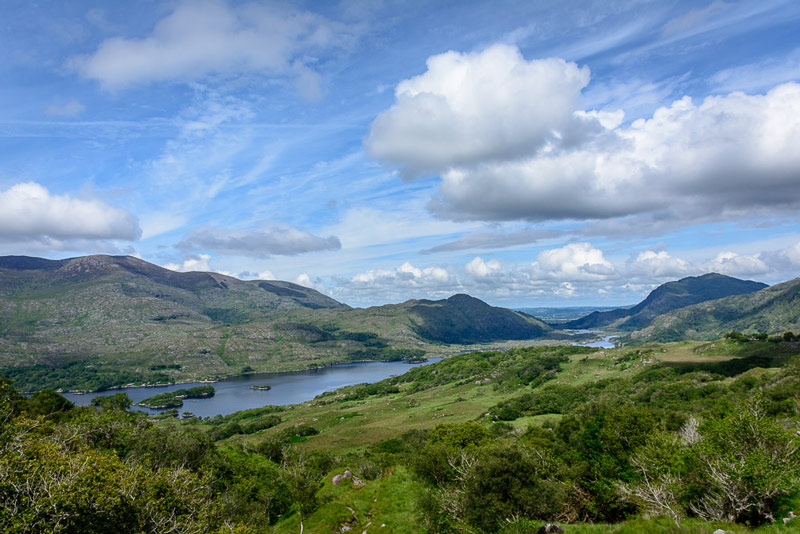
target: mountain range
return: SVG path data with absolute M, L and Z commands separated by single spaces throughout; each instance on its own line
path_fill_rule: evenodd
M 657 317 L 646 327 L 630 334 L 629 340 L 636 343 L 653 342 L 664 342 L 686 340 L 711 340 L 720 338 L 728 332 L 737 331 L 746 334 L 764 333 L 773 334 L 789 331 L 797 334 L 800 329 L 800 277 L 789 281 L 771 286 L 756 292 L 731 296 L 716 300 L 712 300 L 677 309 Z
M 57 387 L 68 389 L 97 389 L 119 385 L 211 379 L 251 372 L 299 370 L 350 361 L 406 359 L 462 351 L 476 345 L 497 346 L 508 340 L 564 339 L 558 328 L 630 331 L 623 341 L 630 343 L 692 339 L 712 339 L 732 330 L 775 333 L 800 327 L 800 279 L 772 286 L 713 273 L 662 284 L 634 307 L 594 312 L 576 320 L 550 325 L 526 313 L 493 306 L 463 293 L 441 300 L 415 300 L 366 308 L 352 308 L 312 289 L 284 281 L 242 280 L 212 272 L 175 272 L 129 256 L 94 255 L 57 261 L 16 255 L 0 257 L 0 371 L 15 379 L 20 388 Z
M 310 288 L 286 282 L 257 280 L 245 281 L 216 273 L 171 271 L 130 256 L 97 255 L 60 260 L 15 256 L 0 257 L 0 368 L 40 368 L 42 376 L 61 375 L 89 377 L 91 384 L 114 385 L 124 383 L 218 378 L 244 372 L 294 370 L 347 361 L 408 358 L 450 350 L 446 346 L 540 337 L 552 328 L 530 315 L 489 305 L 468 295 L 455 295 L 442 301 L 416 300 L 365 309 L 354 309 Z M 83 381 L 63 379 L 61 384 L 68 389 Z
M 716 273 L 709 273 L 701 276 L 688 277 L 661 285 L 651 292 L 642 302 L 632 307 L 591 313 L 584 317 L 558 325 L 569 329 L 585 329 L 608 328 L 620 330 L 634 330 L 645 327 L 658 316 L 676 309 L 706 301 L 714 300 L 730 296 L 755 292 L 768 287 L 765 283 L 743 280 Z

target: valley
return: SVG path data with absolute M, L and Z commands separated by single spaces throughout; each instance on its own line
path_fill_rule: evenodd
M 214 273 L 177 273 L 128 256 L 90 256 L 59 261 L 8 255 L 0 259 L 0 369 L 24 391 L 50 388 L 67 391 L 96 391 L 114 387 L 218 380 L 247 373 L 295 371 L 354 361 L 388 361 L 450 355 L 465 351 L 531 345 L 568 343 L 576 340 L 563 328 L 598 328 L 625 334 L 626 343 L 661 340 L 693 339 L 692 332 L 668 336 L 651 333 L 650 320 L 690 304 L 761 290 L 764 285 L 719 275 L 707 275 L 664 284 L 641 303 L 628 309 L 595 311 L 581 318 L 549 324 L 526 313 L 491 306 L 468 295 L 456 295 L 439 301 L 419 300 L 360 309 L 347 306 L 308 288 L 281 281 L 244 281 Z M 757 324 L 766 330 L 790 329 L 800 324 L 797 313 L 780 322 L 774 316 Z M 718 325 L 712 336 L 720 337 L 725 326 Z M 633 324 L 645 330 L 630 333 Z M 796 309 L 788 302 L 782 309 Z
M 527 313 L 492 306 L 467 295 L 354 309 L 304 287 L 277 281 L 245 281 L 210 273 L 174 273 L 134 258 L 95 256 L 60 261 L 0 257 L 0 286 L 3 296 L 0 414 L 7 423 L 0 432 L 0 524 L 25 531 L 29 520 L 8 510 L 58 501 L 32 516 L 48 525 L 60 519 L 49 511 L 69 506 L 102 525 L 159 532 L 163 525 L 200 532 L 388 532 L 399 533 L 450 532 L 528 534 L 555 522 L 576 533 L 788 532 L 796 526 L 789 512 L 800 509 L 800 426 L 800 346 L 795 281 L 770 286 L 711 274 L 663 284 L 637 305 L 621 309 L 548 310 L 549 324 Z M 61 396 L 52 389 L 106 390 L 99 394 Z M 133 400 L 121 386 L 159 383 L 171 386 L 136 388 Z M 62 468 L 73 474 L 52 486 L 50 480 Z M 21 492 L 1 493 L 24 479 L 28 482 Z M 102 487 L 87 482 L 102 473 Z
M 485 348 L 501 342 L 543 339 L 553 329 L 534 317 L 490 305 L 463 294 L 440 301 L 415 300 L 365 309 L 353 309 L 308 288 L 281 281 L 244 281 L 212 273 L 176 273 L 131 257 L 92 256 L 59 261 L 20 257 L 0 257 L 0 366 L 26 391 L 48 387 L 56 389 L 94 391 L 116 386 L 216 380 L 245 373 L 294 371 L 353 361 L 388 361 L 449 354 L 470 349 Z

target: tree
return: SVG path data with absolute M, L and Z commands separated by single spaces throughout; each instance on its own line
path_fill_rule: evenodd
M 663 515 L 671 518 L 680 529 L 680 519 L 686 515 L 680 501 L 686 487 L 684 472 L 686 450 L 677 436 L 665 433 L 658 433 L 650 438 L 647 443 L 636 451 L 631 457 L 630 462 L 636 470 L 639 476 L 635 482 L 618 483 L 617 487 L 622 499 L 637 505 L 642 511 L 645 517 L 651 517 Z M 681 431 L 680 436 L 692 436 L 688 439 L 694 438 L 696 420 L 692 417 Z M 683 445 L 689 443 L 684 439 Z
M 112 395 L 104 396 L 97 396 L 93 398 L 92 403 L 104 410 L 126 410 L 130 408 L 132 401 L 128 395 L 120 392 Z
M 773 520 L 773 511 L 777 498 L 797 490 L 800 479 L 800 450 L 796 437 L 768 416 L 762 407 L 760 401 L 756 399 L 747 403 L 723 419 L 709 422 L 700 429 L 700 438 L 694 450 L 700 470 L 697 474 L 700 486 L 706 488 L 701 497 L 691 504 L 691 510 L 705 520 L 749 521 L 754 524 Z
M 481 450 L 476 459 L 466 468 L 460 484 L 463 489 L 463 515 L 472 524 L 490 532 L 496 531 L 502 521 L 516 517 L 526 517 L 532 519 L 551 519 L 556 516 L 564 496 L 564 486 L 554 477 L 557 469 L 553 460 L 540 450 L 501 442 Z
M 34 394 L 25 404 L 25 410 L 30 416 L 43 415 L 50 415 L 71 410 L 74 406 L 74 404 L 58 393 L 52 390 L 43 390 Z

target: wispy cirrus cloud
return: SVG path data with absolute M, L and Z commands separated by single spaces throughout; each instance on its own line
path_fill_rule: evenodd
M 767 58 L 759 62 L 740 65 L 719 71 L 710 78 L 713 90 L 717 92 L 723 92 L 742 91 L 751 92 L 767 90 L 781 83 L 800 80 L 800 47 L 785 56 Z
M 74 99 L 59 105 L 54 104 L 47 107 L 45 111 L 48 116 L 59 117 L 74 117 L 79 115 L 85 111 L 86 107 L 79 101 Z
M 731 8 L 733 4 L 719 0 L 715 0 L 707 6 L 699 9 L 693 9 L 668 21 L 662 29 L 662 35 L 667 36 L 695 31 L 708 25 L 709 22 L 717 20 Z

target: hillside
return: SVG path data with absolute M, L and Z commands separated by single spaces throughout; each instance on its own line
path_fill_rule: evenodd
M 526 348 L 461 354 L 376 383 L 348 386 L 296 405 L 263 407 L 215 417 L 177 419 L 125 411 L 129 403 L 124 393 L 105 397 L 95 406 L 76 407 L 50 390 L 22 398 L 0 378 L 0 408 L 4 409 L 6 446 L 0 449 L 0 510 L 0 531 L 9 532 L 50 531 L 66 523 L 68 531 L 122 532 L 179 530 L 293 533 L 380 532 L 419 534 L 430 532 L 533 534 L 546 523 L 560 523 L 569 534 L 708 533 L 719 529 L 731 534 L 797 532 L 791 512 L 800 504 L 800 452 L 796 447 L 800 393 L 798 343 L 720 340 L 712 343 L 685 343 L 604 350 L 572 346 Z
M 506 340 L 524 340 L 541 337 L 552 330 L 548 325 L 532 316 L 505 308 L 494 307 L 476 298 L 463 294 L 458 294 L 445 299 L 435 301 L 422 299 L 361 309 L 349 310 L 345 313 L 325 314 L 320 315 L 335 315 L 341 325 L 350 329 L 362 328 L 368 331 L 380 332 L 382 336 L 400 343 L 414 344 L 420 342 L 447 344 L 468 345 Z
M 449 350 L 442 344 L 469 344 L 538 337 L 550 328 L 530 316 L 489 305 L 463 294 L 441 301 L 419 301 L 355 310 L 312 289 L 281 281 L 245 281 L 215 273 L 177 273 L 132 257 L 98 255 L 60 260 L 13 256 L 0 257 L 0 367 L 32 388 L 96 389 L 132 383 L 156 383 L 217 378 L 248 372 L 299 370 L 347 361 L 401 359 Z
M 422 337 L 429 340 L 444 343 L 476 343 L 500 340 L 523 339 L 540 337 L 551 329 L 548 325 L 529 315 L 503 308 L 492 307 L 480 300 L 465 294 L 457 294 L 445 300 L 435 301 L 424 300 L 412 301 L 406 304 L 409 313 L 419 318 L 420 322 L 415 324 L 415 331 Z
M 624 330 L 635 330 L 648 325 L 655 317 L 674 310 L 702 302 L 735 295 L 750 293 L 764 289 L 768 285 L 758 282 L 742 280 L 716 273 L 709 273 L 701 276 L 684 278 L 680 280 L 666 283 L 656 288 L 642 302 L 631 308 L 598 312 L 594 312 L 582 318 L 559 325 L 571 329 L 613 328 Z
M 182 273 L 169 270 L 130 256 L 94 255 L 62 260 L 50 260 L 20 256 L 0 256 L 0 293 L 3 297 L 22 299 L 53 298 L 97 287 L 116 285 L 115 289 L 119 289 L 119 300 L 135 299 L 142 310 L 162 311 L 176 311 L 177 318 L 190 318 L 200 320 L 216 320 L 222 315 L 222 321 L 242 322 L 263 316 L 265 312 L 278 309 L 318 308 L 346 308 L 347 306 L 312 289 L 286 282 L 274 281 L 244 281 L 217 273 L 195 272 Z M 161 320 L 172 320 L 167 314 Z
M 717 300 L 705 302 L 673 311 L 656 318 L 649 326 L 631 334 L 628 341 L 639 343 L 655 341 L 700 340 L 716 339 L 728 332 L 735 331 L 751 334 L 760 332 L 774 334 L 790 331 L 797 333 L 800 328 L 800 278 L 766 288 L 754 293 L 732 296 Z
M 291 312 L 308 313 L 323 309 L 345 309 L 349 307 L 311 289 L 281 281 L 244 281 L 216 273 L 174 272 L 136 258 L 98 255 L 62 260 L 49 260 L 13 256 L 0 258 L 0 368 L 27 368 L 37 377 L 32 383 L 68 388 L 95 389 L 130 383 L 155 383 L 226 376 L 251 369 L 264 370 L 280 368 L 282 359 L 292 359 L 295 345 L 306 346 L 304 335 L 281 319 Z M 260 356 L 251 366 L 248 351 L 236 355 L 225 348 L 234 326 L 266 322 L 274 327 L 259 339 Z M 269 349 L 276 344 L 276 338 L 287 354 L 277 354 Z

